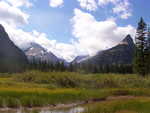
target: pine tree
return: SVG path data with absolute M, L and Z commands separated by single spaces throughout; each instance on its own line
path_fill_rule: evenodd
M 138 24 L 138 26 L 136 36 L 135 38 L 136 46 L 135 56 L 134 67 L 135 72 L 142 76 L 148 75 L 147 74 L 147 69 L 146 60 L 144 59 L 146 59 L 145 55 L 146 57 L 145 50 L 146 38 L 147 30 L 147 26 L 142 17 L 140 21 Z
M 146 42 L 145 46 L 146 44 L 145 53 L 145 57 L 147 70 L 147 73 L 150 73 L 150 27 L 148 27 L 147 36 Z

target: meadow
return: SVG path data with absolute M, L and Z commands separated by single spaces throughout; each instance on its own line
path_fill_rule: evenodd
M 91 105 L 90 104 L 86 105 L 86 109 L 85 109 L 84 113 L 150 113 L 150 98 L 148 97 L 138 97 L 131 99 L 132 98 L 126 99 L 128 98 L 124 99 L 118 99 L 106 101 L 100 103 L 96 103 Z
M 30 108 L 33 107 L 37 107 L 54 106 L 58 104 L 67 104 L 85 101 L 86 102 L 90 100 L 104 100 L 112 96 L 118 97 L 119 96 L 133 96 L 137 98 L 129 100 L 128 99 L 124 101 L 120 100 L 107 101 L 96 103 L 91 108 L 91 104 L 87 105 L 88 109 L 85 113 L 115 113 L 119 111 L 129 109 L 127 110 L 140 111 L 144 110 L 146 111 L 141 113 L 149 113 L 150 111 L 148 109 L 150 106 L 150 77 L 143 78 L 137 75 L 133 74 L 127 74 L 123 75 L 119 74 L 85 74 L 69 72 L 48 72 L 32 71 L 28 71 L 28 72 L 12 74 L 0 74 L 0 108 L 4 108 L 6 107 L 13 108 L 26 107 Z M 129 111 L 124 113 L 130 113 Z M 141 105 L 144 107 L 139 107 Z M 124 112 L 119 112 L 122 113 Z M 132 112 L 135 113 L 137 112 Z

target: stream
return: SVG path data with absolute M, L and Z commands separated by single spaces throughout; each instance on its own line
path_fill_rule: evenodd
M 82 107 L 73 107 L 75 108 L 61 109 L 57 110 L 56 108 L 56 110 L 46 109 L 35 109 L 37 110 L 33 109 L 21 109 L 15 110 L 16 109 L 9 110 L 11 109 L 6 109 L 0 110 L 0 113 L 80 113 L 84 111 L 84 108 Z

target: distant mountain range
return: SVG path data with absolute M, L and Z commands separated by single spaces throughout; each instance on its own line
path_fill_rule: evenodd
M 0 72 L 14 72 L 23 71 L 28 62 L 27 58 L 23 51 L 16 46 L 15 45 L 9 38 L 9 37 L 4 28 L 1 24 L 0 27 Z
M 61 61 L 51 52 L 49 52 L 44 48 L 38 44 L 36 43 L 32 43 L 29 45 L 31 46 L 24 50 L 24 51 L 26 55 L 29 60 L 29 61 L 34 60 L 44 61 L 54 63 Z
M 30 46 L 27 48 L 23 50 L 27 57 L 29 61 L 35 60 L 38 61 L 44 61 L 45 63 L 45 61 L 50 63 L 54 63 L 55 64 L 59 62 L 64 62 L 65 65 L 68 65 L 68 62 L 63 59 L 59 58 L 56 56 L 51 52 L 49 52 L 44 48 L 40 45 L 36 43 L 30 43 Z
M 109 64 L 107 65 L 118 64 L 132 64 L 134 53 L 135 46 L 133 40 L 130 35 L 127 35 L 118 45 L 110 49 L 99 52 L 95 55 L 96 56 L 85 58 L 87 59 L 78 60 L 77 63 L 81 64 L 85 64 L 87 63 L 97 65 L 105 65 Z M 75 62 L 74 60 L 73 62 Z
M 13 64 L 20 67 L 20 69 L 25 65 L 26 65 L 28 61 L 35 60 L 45 61 L 54 63 L 59 62 L 63 62 L 67 65 L 68 65 L 68 61 L 67 63 L 64 59 L 60 59 L 57 57 L 51 52 L 49 52 L 44 48 L 38 44 L 34 43 L 31 43 L 30 46 L 22 51 L 16 46 L 14 44 L 9 38 L 8 34 L 5 31 L 2 25 L 0 25 L 0 62 L 1 66 L 0 69 L 4 69 L 2 70 L 8 69 L 15 70 L 13 66 Z M 75 63 L 80 64 L 84 64 L 88 63 L 96 65 L 119 64 L 132 64 L 134 53 L 135 46 L 133 40 L 130 35 L 127 35 L 118 45 L 110 49 L 98 52 L 96 55 L 91 57 L 87 55 L 81 56 L 76 57 L 72 62 L 73 64 Z
M 89 55 L 85 55 L 81 56 L 77 56 L 71 63 L 73 64 L 78 63 L 76 64 L 80 63 L 85 60 L 89 58 Z

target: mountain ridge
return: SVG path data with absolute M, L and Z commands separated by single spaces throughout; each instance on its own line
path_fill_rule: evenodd
M 88 59 L 84 60 L 81 62 L 80 63 L 80 64 L 84 64 L 88 63 L 98 65 L 106 65 L 121 64 L 132 64 L 134 53 L 135 46 L 132 38 L 130 35 L 127 35 L 119 44 L 107 50 L 102 51 L 98 52 L 95 56 L 89 57 Z
M 50 63 L 54 63 L 59 62 L 59 59 L 51 52 L 49 52 L 44 48 L 40 45 L 36 43 L 31 42 L 33 43 L 30 44 L 31 46 L 25 50 L 24 51 L 26 55 L 27 56 L 29 61 L 36 60 L 41 61 L 45 61 Z
M 25 70 L 25 68 L 28 63 L 27 57 L 26 56 L 23 51 L 16 46 L 10 39 L 7 33 L 2 25 L 0 23 L 0 68 L 1 72 L 16 72 Z

